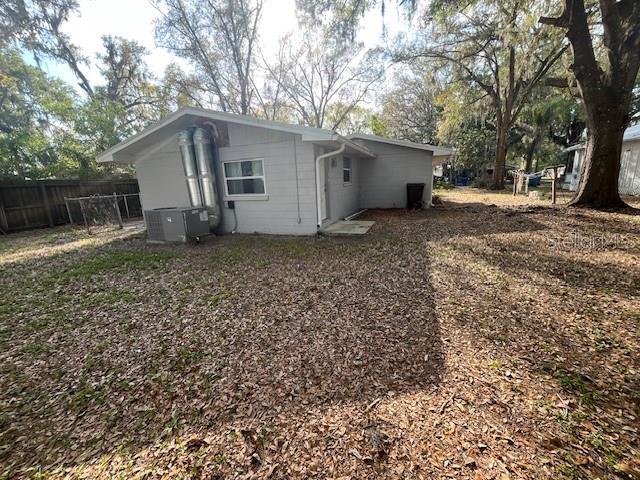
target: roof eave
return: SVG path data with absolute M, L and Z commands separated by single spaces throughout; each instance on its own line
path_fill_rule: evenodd
M 354 134 L 347 137 L 350 139 L 356 139 L 389 144 L 409 148 L 433 152 L 434 156 L 449 156 L 453 154 L 453 149 L 442 147 L 426 144 L 421 144 L 413 142 L 400 140 L 390 139 L 373 135 L 361 134 Z
M 273 130 L 281 131 L 305 137 L 310 141 L 317 140 L 327 141 L 332 139 L 336 134 L 332 131 L 311 127 L 307 127 L 299 125 L 291 125 L 278 122 L 240 115 L 214 111 L 201 108 L 191 107 L 184 107 L 171 114 L 159 121 L 126 139 L 96 156 L 99 163 L 116 162 L 122 161 L 117 158 L 117 153 L 156 131 L 169 125 L 184 116 L 190 115 L 203 118 Z M 125 164 L 130 162 L 126 159 Z

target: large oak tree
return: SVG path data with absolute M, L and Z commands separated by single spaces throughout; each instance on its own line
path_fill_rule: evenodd
M 564 0 L 564 10 L 559 17 L 542 17 L 539 22 L 564 29 L 573 53 L 572 72 L 578 87 L 586 113 L 586 121 L 589 132 L 586 155 L 577 196 L 572 201 L 573 205 L 588 206 L 599 208 L 613 208 L 626 206 L 619 196 L 618 183 L 623 136 L 630 119 L 630 108 L 640 64 L 640 0 L 604 0 L 586 2 L 582 0 Z
M 425 24 L 423 41 L 408 45 L 395 56 L 399 61 L 429 57 L 453 68 L 454 81 L 461 82 L 464 88 L 478 87 L 489 100 L 494 118 L 496 137 L 496 149 L 493 188 L 504 189 L 504 178 L 510 130 L 514 127 L 522 111 L 527 105 L 534 90 L 549 73 L 566 49 L 559 37 L 536 26 L 536 11 L 541 5 L 540 1 L 527 4 L 521 0 L 440 1 L 434 2 L 432 9 L 434 16 L 427 19 L 431 21 Z

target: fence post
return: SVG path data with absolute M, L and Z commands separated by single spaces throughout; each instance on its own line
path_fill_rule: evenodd
M 87 228 L 88 233 L 91 234 L 90 228 L 86 217 L 85 209 L 83 200 L 79 200 L 80 205 L 84 223 L 86 228 Z
M 54 226 L 54 223 L 50 204 L 45 184 L 40 182 L 39 186 L 44 208 L 46 213 L 49 226 L 52 227 Z
M 65 204 L 67 213 L 68 215 L 69 222 L 72 226 L 73 224 L 73 222 L 70 208 L 69 203 L 67 197 L 63 197 L 64 199 Z
M 0 198 L 0 231 L 4 234 L 8 234 L 9 229 L 6 214 L 4 208 L 4 204 Z
M 117 194 L 114 192 L 113 196 L 114 200 L 114 205 L 116 210 L 118 221 L 119 227 L 123 229 L 123 223 L 121 214 L 117 197 Z
M 125 207 L 126 213 L 128 219 L 130 218 L 130 214 L 128 204 L 128 199 L 127 201 L 128 194 L 125 194 L 123 195 Z

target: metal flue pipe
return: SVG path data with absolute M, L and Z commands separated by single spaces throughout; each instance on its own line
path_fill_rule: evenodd
M 221 221 L 222 213 L 220 200 L 218 193 L 214 163 L 214 155 L 215 143 L 206 129 L 196 127 L 193 133 L 193 143 L 201 193 L 203 204 L 207 209 L 209 217 L 209 227 L 212 232 L 218 227 Z
M 178 134 L 178 143 L 185 175 L 190 202 L 192 206 L 198 207 L 203 205 L 197 168 L 191 130 L 184 130 Z

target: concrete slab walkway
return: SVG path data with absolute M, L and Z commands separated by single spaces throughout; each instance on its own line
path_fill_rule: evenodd
M 345 220 L 334 223 L 323 229 L 322 232 L 327 235 L 363 235 L 368 232 L 375 222 L 373 221 L 359 221 L 353 220 L 349 221 Z

